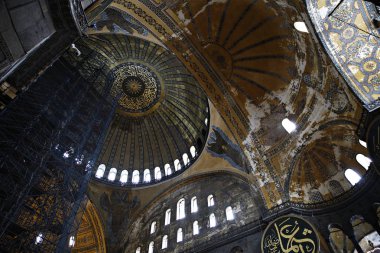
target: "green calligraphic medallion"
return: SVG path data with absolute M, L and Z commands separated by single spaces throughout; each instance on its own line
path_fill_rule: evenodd
M 312 225 L 307 221 L 299 217 L 295 216 L 283 216 L 270 223 L 266 229 L 263 235 L 261 242 L 261 252 L 264 253 L 319 253 L 320 245 L 318 234 Z

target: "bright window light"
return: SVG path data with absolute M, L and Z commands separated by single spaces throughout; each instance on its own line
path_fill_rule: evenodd
M 347 169 L 345 172 L 345 176 L 347 179 L 351 184 L 351 185 L 355 185 L 356 184 L 361 180 L 361 176 L 353 170 L 351 169 Z
M 284 120 L 283 118 L 282 125 L 287 132 L 290 133 L 294 132 L 296 130 L 296 126 L 295 123 L 294 123 L 287 118 L 285 118 Z
M 226 209 L 226 219 L 230 221 L 230 220 L 234 220 L 234 216 L 233 211 L 231 206 L 228 206 Z
M 154 242 L 150 242 L 149 246 L 148 253 L 153 253 L 154 251 Z
M 199 233 L 199 228 L 198 221 L 194 221 L 193 224 L 193 235 L 198 235 Z
M 183 233 L 182 228 L 179 228 L 177 231 L 177 242 L 182 242 L 183 240 Z
M 106 168 L 107 167 L 103 164 L 99 165 L 99 166 L 96 172 L 95 177 L 100 178 L 102 178 L 104 175 Z
M 363 147 L 367 148 L 367 143 L 361 140 L 359 140 L 359 142 Z
M 74 247 L 75 243 L 75 237 L 74 236 L 70 236 L 69 241 L 69 247 Z
M 209 217 L 210 227 L 211 228 L 215 227 L 216 225 L 216 218 L 214 213 L 211 213 Z
M 128 179 L 128 172 L 127 170 L 123 170 L 121 173 L 120 180 L 121 183 L 126 183 Z
M 294 26 L 296 30 L 297 30 L 304 33 L 309 33 L 309 32 L 305 23 L 303 22 L 301 22 L 297 21 L 299 22 L 294 22 Z
M 108 175 L 108 180 L 110 181 L 114 181 L 116 177 L 117 172 L 116 168 L 111 168 Z
M 162 241 L 162 249 L 166 249 L 168 246 L 168 235 L 164 235 Z
M 371 159 L 370 159 L 362 154 L 357 154 L 356 158 L 357 162 L 367 170 L 368 170 L 371 163 L 372 162 Z
M 41 233 L 40 232 L 36 238 L 35 243 L 35 244 L 39 244 L 42 243 L 43 239 L 43 234 Z

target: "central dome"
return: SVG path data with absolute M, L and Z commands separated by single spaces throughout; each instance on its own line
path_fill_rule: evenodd
M 156 73 L 149 67 L 141 63 L 131 62 L 126 62 L 118 65 L 111 71 L 107 79 L 107 83 L 111 86 L 111 95 L 116 99 L 117 99 L 121 109 L 128 113 L 143 113 L 149 111 L 160 99 L 161 95 L 161 83 Z
M 127 186 L 143 186 L 165 180 L 178 175 L 190 167 L 200 155 L 206 142 L 210 124 L 208 100 L 203 90 L 179 59 L 167 49 L 150 41 L 134 37 L 118 34 L 100 34 L 91 36 L 75 43 L 82 52 L 82 56 L 66 55 L 66 60 L 79 70 L 83 78 L 93 84 L 93 88 L 109 102 L 116 105 L 116 110 L 107 132 L 97 163 L 98 170 L 94 176 L 95 180 L 114 185 Z

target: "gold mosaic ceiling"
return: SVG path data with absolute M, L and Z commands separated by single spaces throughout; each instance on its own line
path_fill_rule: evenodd
M 362 110 L 361 106 L 352 94 L 313 34 L 301 33 L 294 28 L 293 22 L 307 20 L 305 5 L 298 1 L 233 0 L 203 1 L 177 0 L 168 1 L 152 0 L 131 1 L 127 0 L 114 0 L 108 8 L 113 10 L 149 31 L 147 37 L 154 37 L 179 59 L 198 82 L 232 131 L 250 162 L 254 178 L 252 183 L 259 188 L 267 207 L 272 207 L 289 200 L 297 202 L 310 203 L 315 202 L 309 193 L 315 190 L 320 191 L 323 200 L 330 200 L 333 195 L 326 186 L 331 180 L 339 181 L 344 191 L 351 188 L 344 176 L 344 171 L 348 165 L 363 174 L 359 164 L 355 160 L 353 156 L 360 152 L 366 155 L 366 151 L 359 146 L 356 131 Z M 288 134 L 280 124 L 285 117 L 297 124 L 296 132 Z M 115 29 L 108 27 L 101 32 L 114 33 Z M 131 34 L 141 36 L 136 28 Z

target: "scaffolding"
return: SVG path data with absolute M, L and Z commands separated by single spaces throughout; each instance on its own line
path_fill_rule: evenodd
M 75 71 L 69 67 L 64 61 L 58 60 L 34 83 L 30 87 L 11 102 L 0 114 L 0 252 L 68 252 L 70 237 L 75 235 L 76 231 L 79 227 L 80 215 L 85 194 L 94 164 L 100 152 L 101 144 L 114 113 L 116 104 L 108 101 Z

